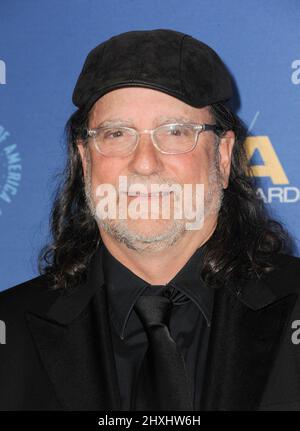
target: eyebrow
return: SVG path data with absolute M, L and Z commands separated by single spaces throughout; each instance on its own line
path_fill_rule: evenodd
M 160 125 L 171 123 L 196 123 L 190 119 L 186 117 L 173 117 L 163 116 L 159 116 L 155 118 L 154 122 L 157 126 Z M 97 124 L 96 128 L 102 127 L 119 126 L 133 126 L 134 124 L 134 120 L 130 119 L 113 118 L 113 119 L 106 120 L 101 122 L 102 123 Z

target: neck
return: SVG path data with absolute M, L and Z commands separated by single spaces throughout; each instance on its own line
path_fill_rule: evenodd
M 166 249 L 158 251 L 148 252 L 140 252 L 130 249 L 124 244 L 117 241 L 101 229 L 100 231 L 101 237 L 106 247 L 110 253 L 126 267 L 138 276 L 147 282 L 153 285 L 165 285 L 177 274 L 198 248 L 206 243 L 213 233 L 216 227 L 216 220 L 209 223 L 199 231 L 186 231 L 184 235 L 174 244 Z

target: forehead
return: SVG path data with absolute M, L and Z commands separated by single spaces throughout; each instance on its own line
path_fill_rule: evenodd
M 191 106 L 174 97 L 160 91 L 146 88 L 134 87 L 129 87 L 110 91 L 96 101 L 91 110 L 89 116 L 90 125 L 93 127 L 105 121 L 123 121 L 129 123 L 148 121 L 147 122 L 159 123 L 164 121 L 180 119 L 187 121 L 191 121 L 198 122 L 211 120 L 211 115 L 209 107 L 197 108 Z

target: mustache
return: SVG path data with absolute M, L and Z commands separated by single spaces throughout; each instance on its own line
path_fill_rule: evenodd
M 135 176 L 124 176 L 126 179 L 126 181 L 119 181 L 118 189 L 120 193 L 125 193 L 129 191 L 129 189 L 137 189 L 140 187 L 147 189 L 150 192 L 153 185 L 160 187 L 161 186 L 166 186 L 170 187 L 174 184 L 180 184 L 176 179 L 172 178 L 163 178 L 158 176 L 149 178 L 149 177 L 146 178 L 142 176 L 133 175 Z

